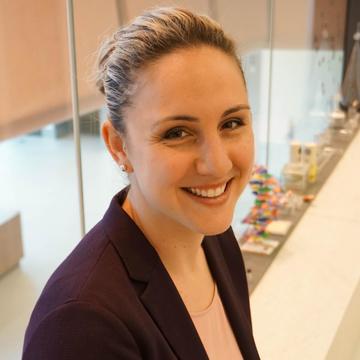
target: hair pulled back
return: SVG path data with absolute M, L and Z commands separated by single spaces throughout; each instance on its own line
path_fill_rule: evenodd
M 105 95 L 106 103 L 113 126 L 121 133 L 125 133 L 125 125 L 123 119 L 123 112 L 124 108 L 131 105 L 131 98 L 135 88 L 138 71 L 142 68 L 174 50 L 201 45 L 208 45 L 222 50 L 236 60 L 242 73 L 242 68 L 236 54 L 234 42 L 224 32 L 218 23 L 206 16 L 195 14 L 188 10 L 174 7 L 161 7 L 143 13 L 127 26 L 120 28 L 108 39 L 103 42 L 98 52 L 96 83 L 100 91 Z

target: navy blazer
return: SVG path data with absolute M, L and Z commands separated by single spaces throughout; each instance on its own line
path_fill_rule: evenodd
M 41 295 L 32 314 L 25 336 L 23 351 L 23 360 L 123 359 L 127 360 L 134 359 L 163 360 L 177 359 L 188 360 L 204 360 L 208 357 L 186 308 L 175 286 L 156 252 L 137 226 L 121 207 L 127 193 L 127 187 L 114 197 L 104 217 L 84 238 L 50 278 Z M 248 290 L 243 260 L 231 228 L 221 235 L 205 237 L 202 243 L 211 272 L 217 284 L 222 302 L 241 352 L 245 360 L 255 360 L 259 357 L 253 337 L 251 322 Z

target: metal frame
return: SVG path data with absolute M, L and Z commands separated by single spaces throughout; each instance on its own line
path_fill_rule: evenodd
M 73 0 L 67 0 L 67 17 L 68 39 L 69 56 L 70 66 L 71 91 L 72 103 L 73 126 L 74 132 L 75 151 L 78 183 L 79 203 L 80 226 L 81 236 L 83 237 L 85 233 L 85 221 L 84 206 L 83 183 L 82 165 L 81 154 L 80 131 L 79 104 L 79 100 L 77 84 L 76 50 L 74 26 L 74 15 Z
M 272 82 L 273 60 L 273 41 L 274 19 L 274 14 L 275 0 L 268 0 L 269 10 L 269 25 L 268 29 L 269 37 L 268 41 L 269 53 L 269 73 L 268 96 L 268 101 L 267 122 L 267 126 L 266 149 L 266 159 L 265 163 L 267 168 L 269 169 L 270 157 L 270 147 L 271 121 L 272 99 Z

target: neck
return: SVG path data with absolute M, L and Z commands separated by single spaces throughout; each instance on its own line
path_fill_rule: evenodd
M 131 189 L 123 205 L 123 209 L 132 219 L 142 231 L 157 252 L 168 272 L 174 277 L 191 276 L 205 268 L 206 261 L 205 256 L 201 245 L 204 235 L 194 232 L 170 218 L 162 214 L 152 210 L 148 207 L 145 200 Z

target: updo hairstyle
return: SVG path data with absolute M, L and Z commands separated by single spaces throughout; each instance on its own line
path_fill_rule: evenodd
M 241 64 L 236 54 L 234 42 L 225 34 L 220 25 L 205 15 L 197 15 L 185 9 L 170 7 L 161 7 L 145 12 L 136 18 L 128 25 L 119 29 L 108 39 L 103 42 L 99 50 L 97 62 L 96 84 L 105 97 L 110 119 L 115 129 L 122 134 L 126 133 L 123 110 L 131 104 L 131 97 L 135 90 L 138 71 L 161 57 L 175 50 L 203 45 L 207 45 L 220 49 L 235 59 L 243 75 Z

